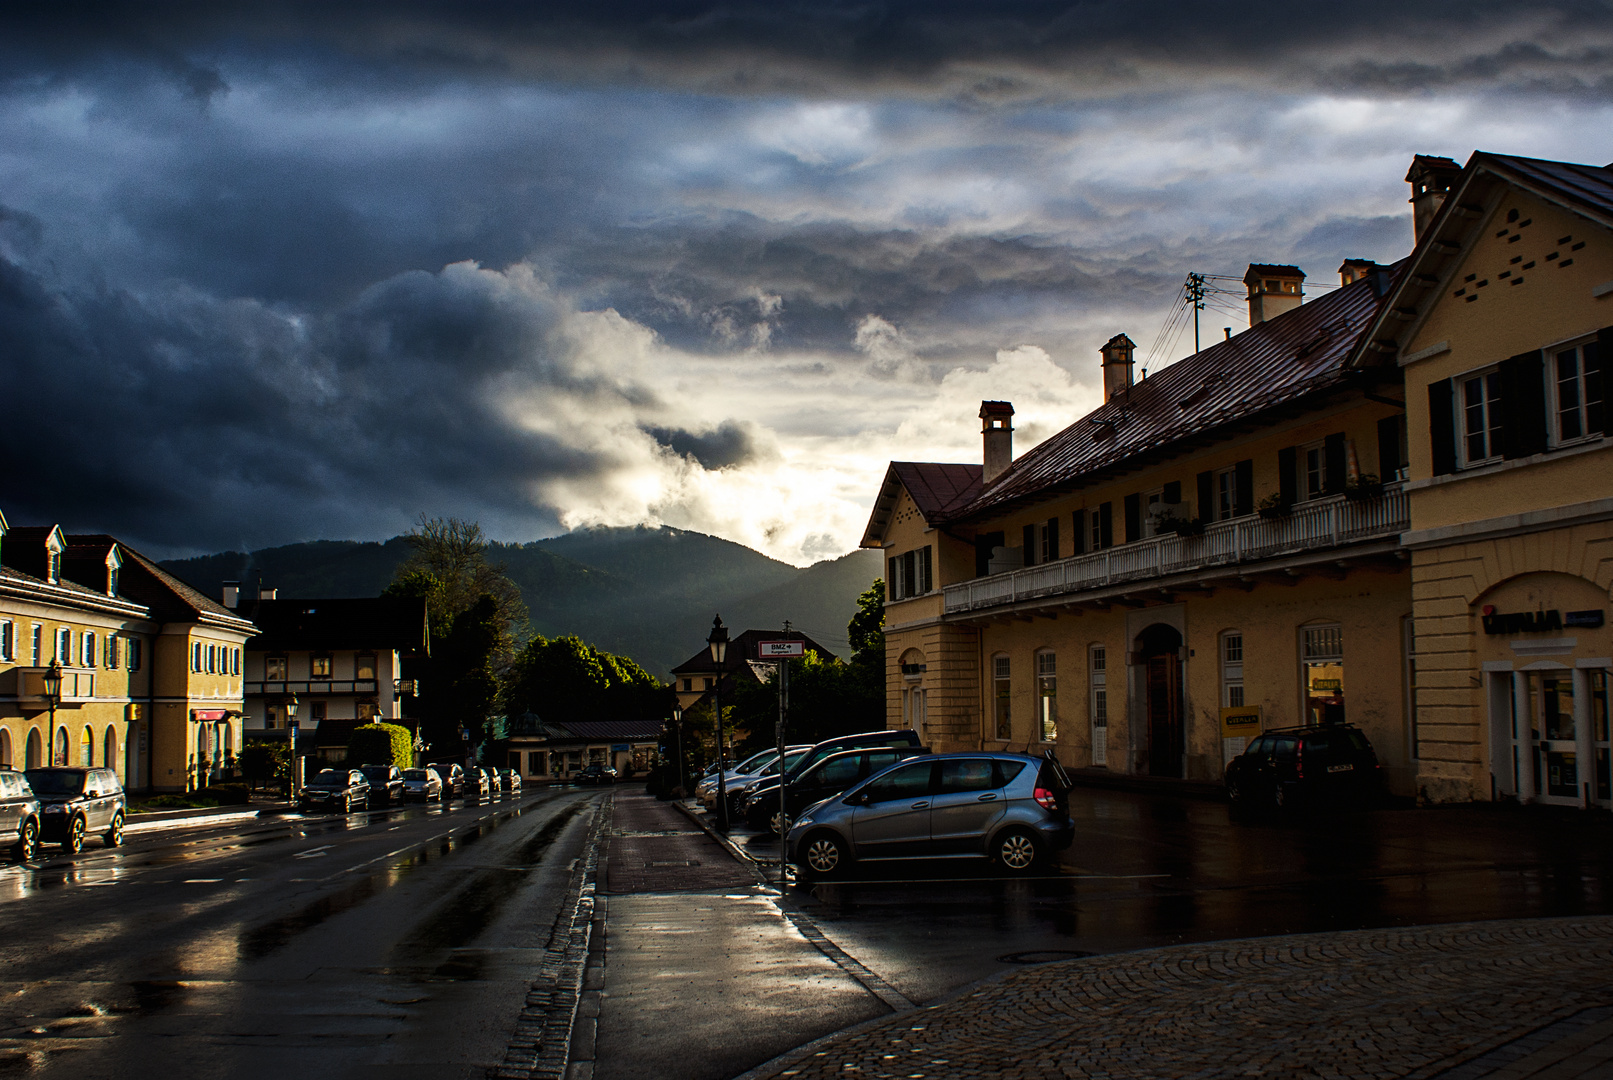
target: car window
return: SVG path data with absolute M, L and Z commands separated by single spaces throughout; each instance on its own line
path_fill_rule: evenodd
M 14 774 L 0 774 L 0 796 L 7 797 L 16 797 L 20 795 L 20 787 Z
M 1350 750 L 1357 752 L 1366 752 L 1370 750 L 1370 745 L 1363 733 L 1353 730 L 1344 730 L 1336 733 L 1336 738 L 1346 741 Z
M 932 761 L 925 760 L 907 765 L 900 766 L 881 776 L 861 789 L 871 803 L 924 797 L 929 794 L 934 767 Z
M 902 759 L 902 755 L 894 750 L 881 750 L 871 752 L 865 755 L 868 765 L 865 775 L 870 775 L 884 770 Z
M 997 773 L 996 782 L 997 786 L 1004 786 L 1016 778 L 1025 767 L 1026 763 L 1022 761 L 1003 761 L 999 760 L 994 763 Z M 1050 783 L 1042 783 L 1041 786 L 1054 786 Z M 1044 773 L 1048 771 L 1045 765 L 1042 770 Z
M 1272 752 L 1279 761 L 1291 761 L 1296 757 L 1297 749 L 1297 739 L 1293 736 L 1274 736 L 1271 745 Z
M 811 786 L 818 787 L 848 786 L 857 779 L 860 769 L 860 755 L 852 755 L 824 762 L 821 767 L 815 770 L 808 782 Z
M 937 793 L 942 794 L 992 790 L 997 786 L 992 759 L 957 759 L 945 760 L 940 763 L 940 776 Z

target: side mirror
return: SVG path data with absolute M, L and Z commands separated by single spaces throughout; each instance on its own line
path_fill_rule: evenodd
M 848 804 L 857 805 L 867 805 L 870 801 L 870 795 L 865 791 L 861 791 L 853 794 L 846 800 Z

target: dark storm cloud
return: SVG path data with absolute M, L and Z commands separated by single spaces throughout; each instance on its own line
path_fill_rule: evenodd
M 714 470 L 750 463 L 757 455 L 754 437 L 747 428 L 733 421 L 726 421 L 710 432 L 697 433 L 675 428 L 654 427 L 646 428 L 646 432 L 661 445 L 709 470 Z

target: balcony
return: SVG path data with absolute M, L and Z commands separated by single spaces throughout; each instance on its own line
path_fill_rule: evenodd
M 244 683 L 244 696 L 273 695 L 315 695 L 378 694 L 378 680 L 356 680 L 306 679 L 302 680 L 250 681 Z
M 96 670 L 92 668 L 63 667 L 60 704 L 69 704 L 86 702 L 95 699 Z M 43 677 L 49 669 L 44 666 L 23 666 L 12 669 L 9 674 L 14 680 L 12 691 L 18 700 L 43 705 L 44 699 Z M 0 684 L 0 693 L 4 692 L 3 684 Z
M 1330 551 L 1369 541 L 1392 540 L 1409 528 L 1408 499 L 1399 485 L 1388 485 L 1381 497 L 1356 502 L 1337 496 L 1296 506 L 1288 516 L 1272 519 L 1251 516 L 1208 526 L 1201 537 L 1165 536 L 948 586 L 943 590 L 945 614 L 958 614 L 1045 598 L 1100 590 L 1168 577 Z

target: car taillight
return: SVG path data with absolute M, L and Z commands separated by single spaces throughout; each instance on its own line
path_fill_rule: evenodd
M 1034 800 L 1046 810 L 1053 811 L 1057 810 L 1057 802 L 1055 794 L 1052 790 L 1038 786 L 1033 793 Z

